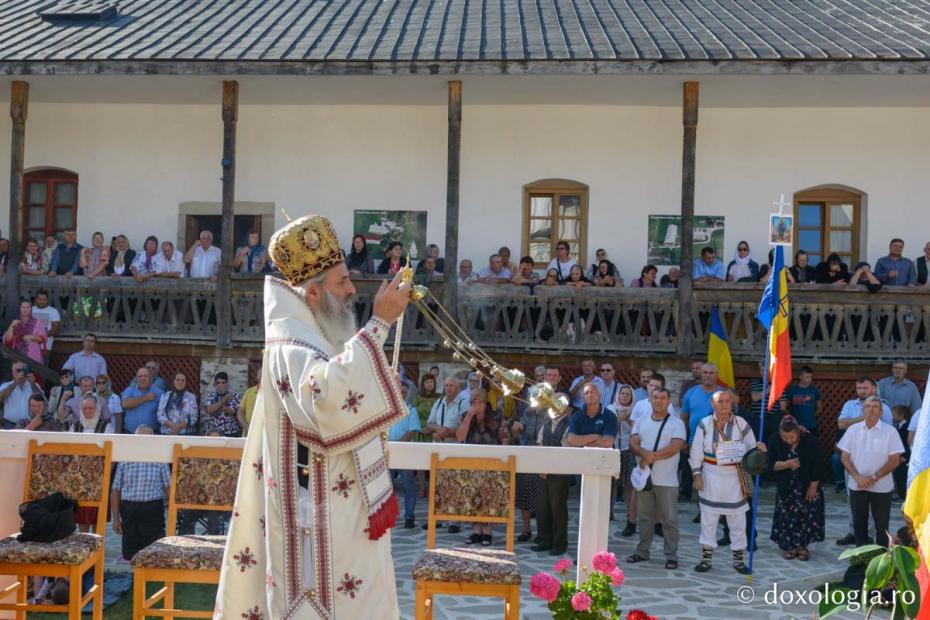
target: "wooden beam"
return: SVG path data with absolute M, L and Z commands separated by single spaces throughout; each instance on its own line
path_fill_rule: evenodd
M 685 82 L 683 86 L 683 125 L 684 129 L 682 164 L 681 215 L 681 246 L 680 274 L 678 290 L 679 297 L 677 330 L 678 336 L 678 354 L 689 355 L 693 352 L 692 307 L 693 289 L 692 270 L 694 199 L 696 156 L 696 145 L 699 99 L 699 82 Z
M 448 123 L 447 180 L 445 253 L 443 305 L 456 317 L 458 260 L 460 175 L 462 104 L 462 82 L 451 80 L 448 84 Z
M 9 224 L 7 233 L 9 240 L 9 251 L 7 263 L 6 288 L 6 309 L 5 317 L 10 320 L 18 317 L 20 278 L 18 266 L 21 261 L 23 226 L 23 199 L 24 195 L 23 180 L 25 137 L 25 125 L 28 114 L 28 106 L 29 84 L 23 81 L 13 81 L 11 85 L 10 113 L 12 121 L 11 136 Z
M 305 76 L 310 75 L 418 75 L 426 76 L 490 75 L 800 75 L 930 75 L 930 61 L 922 59 L 912 60 L 657 60 L 476 60 L 370 61 L 338 60 L 276 61 L 205 60 L 189 61 L 136 59 L 132 60 L 38 61 L 0 61 L 0 75 L 220 75 L 224 76 L 265 75 Z
M 222 205 L 221 220 L 222 242 L 222 259 L 219 275 L 216 300 L 217 326 L 217 346 L 227 348 L 231 346 L 231 275 L 235 248 L 234 225 L 236 135 L 238 111 L 238 81 L 224 81 L 222 101 L 223 136 L 222 177 Z

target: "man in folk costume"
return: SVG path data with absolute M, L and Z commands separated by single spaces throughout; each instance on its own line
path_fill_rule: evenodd
M 708 572 L 712 566 L 713 551 L 717 546 L 716 537 L 717 527 L 720 517 L 724 516 L 729 527 L 734 570 L 744 575 L 749 572 L 744 560 L 744 553 L 747 546 L 747 531 L 744 513 L 749 509 L 750 484 L 740 469 L 740 462 L 743 454 L 754 447 L 765 450 L 764 444 L 757 444 L 752 430 L 745 420 L 733 414 L 733 402 L 731 394 L 726 391 L 716 391 L 712 397 L 713 414 L 702 419 L 695 431 L 691 444 L 689 460 L 693 475 L 694 487 L 699 493 L 701 532 L 699 540 L 703 548 L 702 561 L 694 568 L 698 572 Z
M 214 620 L 253 620 L 395 618 L 399 617 L 389 531 L 399 514 L 386 461 L 385 445 L 387 428 L 408 414 L 399 387 L 381 348 L 391 326 L 407 305 L 410 285 L 398 278 L 382 284 L 374 299 L 372 319 L 357 330 L 351 301 L 355 292 L 331 223 L 321 216 L 306 216 L 290 223 L 271 237 L 270 256 L 287 281 L 268 276 L 264 285 L 265 346 L 261 385 L 244 451 L 214 614 Z

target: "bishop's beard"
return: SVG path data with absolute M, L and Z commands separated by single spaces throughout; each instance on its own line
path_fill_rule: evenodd
M 336 349 L 342 349 L 347 341 L 353 337 L 358 330 L 351 297 L 342 302 L 334 295 L 323 288 L 322 302 L 316 313 L 316 317 L 322 332 L 327 341 Z

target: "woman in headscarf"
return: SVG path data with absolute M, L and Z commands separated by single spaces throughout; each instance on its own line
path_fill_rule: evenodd
M 815 282 L 819 284 L 833 284 L 839 286 L 845 286 L 851 275 L 847 264 L 843 262 L 837 253 L 831 253 L 826 260 L 818 264 L 815 270 Z
M 157 275 L 155 271 L 155 260 L 158 254 L 159 246 L 159 242 L 156 236 L 151 235 L 146 238 L 143 248 L 143 252 L 137 255 L 135 260 L 131 266 L 131 271 L 135 281 L 142 282 Z
M 92 246 L 83 248 L 80 255 L 79 265 L 86 277 L 93 278 L 105 272 L 109 257 L 109 249 L 104 246 L 104 235 L 100 232 L 95 232 L 92 236 Z
M 346 259 L 346 266 L 351 275 L 359 276 L 372 274 L 375 271 L 373 261 L 369 252 L 366 239 L 363 234 L 356 234 L 352 240 L 352 247 Z
M 98 374 L 95 380 L 95 391 L 97 396 L 105 400 L 110 416 L 110 421 L 105 430 L 108 433 L 115 433 L 116 415 L 122 415 L 123 412 L 120 395 L 113 391 L 111 381 L 107 374 Z
M 747 241 L 743 240 L 738 242 L 737 248 L 733 259 L 728 265 L 726 279 L 730 282 L 755 282 L 759 280 L 759 265 L 751 257 L 751 253 L 749 245 Z
M 617 415 L 619 434 L 618 447 L 621 453 L 621 465 L 620 480 L 611 488 L 611 518 L 613 518 L 613 511 L 614 501 L 617 491 L 622 492 L 627 511 L 627 518 L 623 536 L 628 536 L 635 532 L 636 517 L 635 494 L 632 487 L 630 478 L 635 462 L 630 446 L 630 439 L 632 426 L 631 415 L 634 403 L 634 395 L 633 388 L 626 384 L 622 384 L 617 391 L 614 403 L 607 408 Z
M 111 253 L 106 272 L 113 277 L 129 276 L 133 275 L 130 269 L 135 260 L 136 252 L 129 247 L 128 239 L 125 235 L 121 234 L 116 237 L 116 251 Z
M 46 330 L 43 322 L 33 317 L 32 312 L 32 303 L 26 299 L 20 302 L 20 311 L 19 318 L 12 321 L 3 335 L 3 343 L 34 361 L 40 364 L 44 363 L 44 350 L 47 337 Z
M 108 421 L 101 416 L 101 410 L 97 396 L 92 392 L 88 392 L 81 397 L 80 404 L 80 416 L 72 422 L 70 432 L 89 434 L 103 433 Z M 78 507 L 74 517 L 75 523 L 81 532 L 89 532 L 91 526 L 96 523 L 98 509 L 94 507 Z M 102 532 L 97 534 L 102 536 Z
M 820 483 L 822 476 L 822 461 L 816 438 L 798 424 L 793 416 L 787 415 L 781 421 L 778 431 L 770 436 L 767 447 L 770 467 L 777 475 L 777 488 L 771 538 L 783 552 L 783 557 L 788 560 L 796 558 L 805 561 L 809 559 L 809 543 L 823 541 L 825 537 L 825 511 L 824 498 Z
M 160 434 L 165 435 L 188 435 L 195 431 L 198 417 L 198 407 L 195 395 L 187 390 L 187 379 L 185 374 L 181 372 L 176 372 L 170 388 L 161 396 L 156 416 L 160 426 Z
M 568 279 L 564 280 L 564 285 L 576 288 L 580 288 L 590 286 L 592 286 L 591 281 L 585 277 L 582 268 L 576 264 L 571 267 Z
M 31 238 L 27 240 L 22 262 L 19 267 L 20 273 L 24 275 L 45 275 L 48 271 L 49 263 L 45 261 L 44 255 L 35 239 Z

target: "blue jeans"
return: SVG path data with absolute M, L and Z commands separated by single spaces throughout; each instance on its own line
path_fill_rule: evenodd
M 405 520 L 414 519 L 414 514 L 417 496 L 417 486 L 415 478 L 415 472 L 412 470 L 391 470 L 392 478 L 399 474 L 403 486 L 404 506 L 404 516 Z
M 831 455 L 831 465 L 833 476 L 834 484 L 837 484 L 845 486 L 845 469 L 841 461 L 841 457 L 839 453 L 835 452 Z

